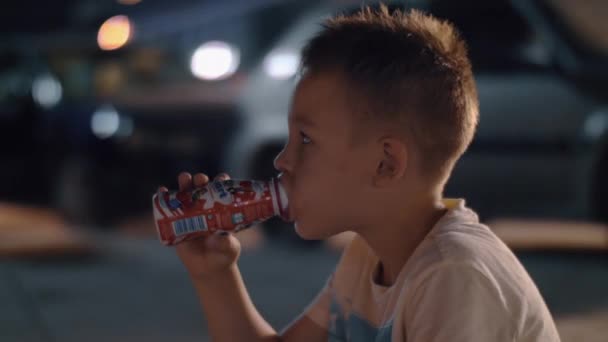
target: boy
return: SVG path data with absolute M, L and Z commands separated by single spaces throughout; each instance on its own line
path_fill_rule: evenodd
M 356 233 L 324 289 L 300 317 L 280 335 L 258 313 L 248 295 L 236 264 L 240 249 L 238 242 L 231 234 L 178 244 L 176 250 L 187 269 L 199 297 L 213 341 L 373 341 L 560 341 L 554 323 L 537 288 L 515 256 L 461 200 L 442 200 L 443 188 L 454 165 L 472 140 L 478 119 L 478 104 L 475 84 L 464 44 L 451 25 L 415 11 L 390 13 L 385 6 L 378 11 L 366 8 L 354 14 L 329 19 L 320 33 L 302 51 L 302 76 L 295 91 L 289 116 L 289 140 L 274 162 L 289 198 L 291 219 L 298 234 L 304 239 L 323 239 L 348 230 Z M 178 178 L 180 189 L 204 186 L 208 181 L 207 175 L 182 173 Z M 225 173 L 215 179 L 229 179 Z

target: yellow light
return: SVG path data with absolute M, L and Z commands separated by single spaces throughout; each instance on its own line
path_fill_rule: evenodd
M 124 15 L 117 15 L 106 20 L 99 29 L 97 39 L 99 47 L 103 50 L 115 50 L 127 44 L 131 37 L 132 33 L 132 26 L 128 17 Z
M 133 5 L 137 4 L 142 1 L 140 0 L 117 0 L 118 3 L 125 5 Z

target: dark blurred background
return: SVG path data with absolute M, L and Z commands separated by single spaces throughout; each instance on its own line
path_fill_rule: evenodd
M 226 171 L 234 178 L 267 179 L 276 174 L 271 163 L 287 138 L 287 112 L 299 62 L 299 49 L 319 28 L 320 20 L 333 13 L 353 10 L 375 1 L 333 0 L 172 0 L 70 0 L 44 1 L 25 0 L 4 2 L 0 11 L 0 341 L 184 341 L 207 340 L 205 321 L 185 273 L 173 251 L 157 242 L 150 206 L 152 195 L 160 184 L 175 188 L 177 175 L 180 171 L 215 173 Z M 457 166 L 445 192 L 447 197 L 462 197 L 511 246 L 537 283 L 558 324 L 563 341 L 606 341 L 608 334 L 608 37 L 608 2 L 603 0 L 411 0 L 386 2 L 392 8 L 418 8 L 453 22 L 467 41 L 479 91 L 481 114 L 476 140 Z M 274 219 L 238 235 L 245 249 L 240 264 L 255 303 L 278 330 L 304 309 L 331 272 L 348 235 L 321 242 L 299 241 L 291 228 Z

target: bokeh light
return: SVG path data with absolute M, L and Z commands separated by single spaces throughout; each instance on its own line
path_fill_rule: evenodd
M 120 117 L 117 111 L 113 107 L 109 106 L 103 106 L 96 111 L 93 115 L 91 119 L 91 128 L 93 132 L 97 137 L 101 139 L 105 139 L 111 137 L 118 131 L 120 123 Z
M 196 49 L 192 56 L 190 65 L 191 71 L 195 77 L 205 80 L 221 80 L 229 77 L 237 70 L 240 59 L 240 54 L 237 48 L 225 42 L 217 41 L 212 41 L 204 44 Z
M 61 84 L 56 78 L 49 74 L 45 74 L 38 77 L 33 81 L 32 86 L 32 96 L 35 102 L 42 107 L 46 109 L 53 107 L 59 103 L 62 97 L 63 90 Z
M 99 29 L 97 39 L 99 47 L 103 50 L 114 50 L 122 47 L 130 41 L 132 34 L 132 25 L 128 17 L 124 15 L 117 15 L 106 20 Z
M 293 77 L 297 72 L 299 66 L 300 60 L 299 54 L 295 51 L 272 51 L 264 60 L 264 71 L 271 77 L 278 80 L 284 80 Z

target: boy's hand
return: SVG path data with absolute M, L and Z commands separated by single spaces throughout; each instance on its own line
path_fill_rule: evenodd
M 187 241 L 181 243 L 175 246 L 178 255 L 185 266 L 188 272 L 193 279 L 198 279 L 211 277 L 226 270 L 236 263 L 241 250 L 239 241 L 231 234 L 222 235 L 220 234 L 214 234 L 205 238 Z M 186 172 L 182 172 L 178 177 L 179 189 L 180 191 L 203 187 L 209 182 L 208 176 L 202 173 L 198 173 L 193 176 Z M 226 180 L 230 179 L 229 175 L 222 173 L 216 176 L 214 180 Z

